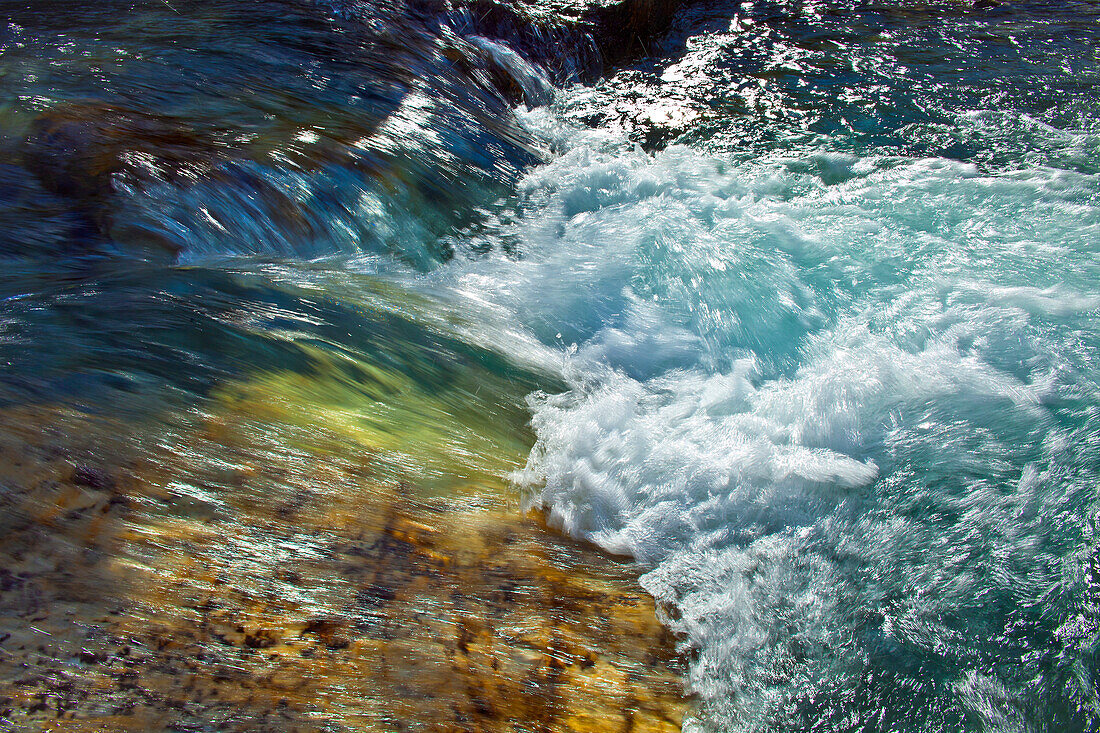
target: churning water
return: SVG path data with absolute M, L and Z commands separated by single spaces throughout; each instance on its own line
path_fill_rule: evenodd
M 127 150 L 108 195 L 68 193 L 15 165 L 3 166 L 3 377 L 11 402 L 61 395 L 96 403 L 120 392 L 204 396 L 220 379 L 278 370 L 317 374 L 317 355 L 404 375 L 479 429 L 491 430 L 486 414 L 524 398 L 535 444 L 511 480 L 560 530 L 641 563 L 643 580 L 690 659 L 686 682 L 699 701 L 690 731 L 1087 731 L 1100 724 L 1100 10 L 1096 3 L 852 3 L 712 2 L 684 12 L 647 59 L 589 86 L 564 84 L 540 107 L 554 73 L 528 63 L 502 39 L 447 37 L 422 51 L 382 39 L 350 44 L 345 19 L 260 17 L 214 4 L 168 36 L 158 24 L 180 22 L 150 2 L 140 24 L 123 9 L 88 11 L 57 33 L 40 18 L 15 18 L 2 37 L 4 141 L 33 137 L 34 114 L 93 95 L 153 141 Z M 509 71 L 532 104 L 499 113 L 497 98 L 449 72 L 454 47 Z M 471 386 L 446 395 L 463 367 L 496 375 L 496 399 Z M 170 143 L 182 147 L 169 174 L 140 158 Z M 189 130 L 185 141 L 147 121 L 155 114 Z M 138 30 L 103 30 L 126 21 Z

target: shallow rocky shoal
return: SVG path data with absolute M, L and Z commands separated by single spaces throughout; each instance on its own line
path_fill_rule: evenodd
M 473 487 L 457 495 L 427 497 L 387 469 L 370 447 L 319 426 L 296 432 L 245 399 L 202 414 L 174 435 L 53 406 L 6 408 L 0 418 L 0 716 L 13 731 L 263 730 L 282 731 L 678 731 L 685 706 L 673 641 L 656 620 L 652 600 L 636 585 L 636 569 L 552 532 L 534 515 L 524 516 L 499 487 Z

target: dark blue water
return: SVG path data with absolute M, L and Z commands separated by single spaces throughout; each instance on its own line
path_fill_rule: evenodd
M 971 162 L 985 168 L 1049 165 L 1089 173 L 1095 172 L 1098 140 L 1094 89 L 1097 83 L 1095 3 L 864 3 L 708 2 L 690 8 L 661 45 L 662 56 L 617 73 L 595 86 L 610 98 L 582 96 L 570 106 L 570 113 L 591 122 L 646 121 L 656 110 L 678 108 L 666 125 L 635 132 L 641 142 L 647 135 L 663 144 L 672 140 L 736 155 L 771 155 L 784 150 L 811 151 L 818 149 L 868 154 L 940 157 Z

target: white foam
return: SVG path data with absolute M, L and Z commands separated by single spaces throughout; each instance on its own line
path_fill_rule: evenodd
M 652 157 L 599 133 L 559 129 L 545 110 L 527 116 L 563 154 L 525 177 L 518 198 L 486 233 L 519 255 L 481 258 L 434 276 L 441 293 L 492 308 L 498 322 L 557 351 L 547 357 L 572 386 L 566 393 L 529 398 L 538 442 L 516 481 L 556 527 L 615 553 L 632 555 L 650 569 L 643 580 L 693 654 L 689 682 L 702 701 L 699 724 L 713 729 L 844 728 L 846 716 L 906 720 L 907 730 L 941 730 L 976 715 L 992 730 L 1014 730 L 1030 691 L 1053 689 L 1066 664 L 994 640 L 1052 598 L 1070 598 L 1064 547 L 1081 547 L 1100 445 L 1073 445 L 1096 426 L 1064 427 L 1050 410 L 1063 400 L 1095 400 L 1097 326 L 1091 315 L 1100 301 L 1095 235 L 1100 217 L 1100 178 L 1045 170 L 985 177 L 971 166 L 944 160 L 841 160 L 845 173 L 823 182 L 811 160 L 736 166 L 677 147 Z M 989 666 L 978 678 L 967 667 L 974 658 Z M 1065 600 L 1045 612 L 1071 613 Z

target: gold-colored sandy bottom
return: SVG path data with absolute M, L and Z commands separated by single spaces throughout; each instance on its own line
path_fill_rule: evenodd
M 289 426 L 255 399 L 240 398 L 193 419 L 173 435 L 156 433 L 60 408 L 7 408 L 0 418 L 0 729 L 19 731 L 678 731 L 684 708 L 673 642 L 655 619 L 653 604 L 636 583 L 636 569 L 547 529 L 536 516 L 525 516 L 500 487 L 475 487 L 443 497 L 420 494 L 362 441 L 316 426 Z

